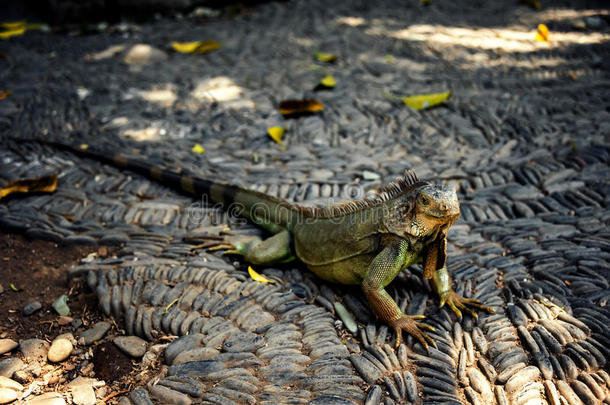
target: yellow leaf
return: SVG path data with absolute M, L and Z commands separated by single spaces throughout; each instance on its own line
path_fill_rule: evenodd
M 27 23 L 24 19 L 23 21 L 8 22 L 4 22 L 0 24 L 4 29 L 8 30 L 12 30 L 26 27 Z
M 0 100 L 7 98 L 11 93 L 11 90 L 8 90 L 4 91 L 0 91 Z
M 203 154 L 205 153 L 205 149 L 199 144 L 195 144 L 192 148 L 192 151 L 199 154 Z
M 311 113 L 324 110 L 324 107 L 322 103 L 314 99 L 292 99 L 283 101 L 279 105 L 279 110 L 282 115 L 290 115 L 302 113 Z
M 272 127 L 268 128 L 268 135 L 277 143 L 283 147 L 284 146 L 282 142 L 282 137 L 285 131 L 285 128 L 277 126 Z
M 11 29 L 13 30 L 8 30 L 0 32 L 0 39 L 7 39 L 13 36 L 16 36 L 21 35 L 25 33 L 26 29 L 25 27 L 20 27 L 22 28 Z
M 23 193 L 42 192 L 51 192 L 55 191 L 57 184 L 57 175 L 55 174 L 44 176 L 45 177 L 26 179 L 18 180 L 11 182 L 0 188 L 0 199 L 10 194 L 19 192 Z
M 320 82 L 320 86 L 321 85 L 328 88 L 333 88 L 335 87 L 336 83 L 335 79 L 330 75 L 326 75 Z
M 199 54 L 206 53 L 219 48 L 221 46 L 220 43 L 212 40 L 203 40 L 205 41 L 183 42 L 172 42 L 172 48 L 178 52 L 185 53 L 192 53 Z
M 385 57 L 385 61 L 389 63 L 393 63 L 395 60 L 394 56 L 390 54 L 387 54 Z
M 536 41 L 543 42 L 548 42 L 549 40 L 549 32 L 548 27 L 544 24 L 539 24 L 535 38 Z
M 430 4 L 430 0 L 420 0 L 421 5 L 422 5 L 426 6 Z
M 270 280 L 256 272 L 250 265 L 248 268 L 248 272 L 251 278 L 255 281 L 265 283 L 272 283 L 275 281 L 271 280 Z
M 402 98 L 403 103 L 407 106 L 417 110 L 425 109 L 439 104 L 449 98 L 452 92 L 446 92 L 444 93 L 438 93 L 417 95 L 413 96 L 407 97 Z
M 315 52 L 314 56 L 321 62 L 331 63 L 336 61 L 337 60 L 337 56 L 338 55 L 334 54 L 319 52 Z

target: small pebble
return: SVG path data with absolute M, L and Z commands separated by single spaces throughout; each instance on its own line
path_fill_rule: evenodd
M 70 391 L 71 389 L 72 399 L 73 403 L 77 405 L 95 405 L 96 401 L 96 397 L 95 392 L 93 388 L 93 383 L 97 380 L 81 377 L 79 377 L 69 383 Z
M 338 302 L 334 302 L 334 307 L 338 315 L 343 322 L 347 330 L 349 330 L 354 335 L 357 331 L 357 325 L 353 317 L 349 311 L 342 304 Z
M 101 339 L 110 328 L 110 323 L 103 321 L 96 323 L 93 328 L 87 330 L 82 333 L 78 342 L 85 345 L 89 345 Z
M 21 384 L 9 378 L 2 376 L 0 376 L 0 388 L 6 388 L 11 389 L 17 391 L 21 391 L 25 388 Z
M 66 402 L 61 395 L 57 393 L 49 392 L 29 399 L 26 405 L 66 405 Z
M 47 355 L 50 362 L 60 362 L 64 360 L 69 357 L 73 350 L 73 346 L 69 339 L 65 338 L 57 338 L 53 340 L 53 341 Z
M 57 319 L 58 324 L 61 326 L 63 326 L 69 324 L 75 320 L 72 317 L 68 316 L 59 316 Z
M 33 301 L 24 306 L 22 310 L 22 314 L 25 316 L 29 316 L 33 314 L 42 308 L 42 304 L 38 301 Z
M 11 339 L 0 339 L 0 355 L 1 355 L 8 352 L 13 350 L 19 346 L 19 344 L 15 341 Z
M 136 336 L 119 336 L 121 337 L 116 337 L 113 341 L 115 345 L 125 353 L 134 358 L 139 358 L 143 356 L 146 351 L 147 347 L 146 341 Z
M 18 395 L 18 394 L 15 390 L 7 388 L 0 388 L 0 404 L 7 404 L 12 402 L 16 400 Z
M 61 316 L 66 316 L 70 315 L 70 310 L 67 303 L 68 298 L 65 294 L 61 296 L 57 299 L 57 300 L 53 302 L 52 306 L 55 311 Z
M 27 360 L 38 361 L 44 361 L 47 359 L 47 355 L 49 348 L 49 343 L 43 340 L 39 339 L 28 339 L 20 342 L 20 350 L 23 355 Z

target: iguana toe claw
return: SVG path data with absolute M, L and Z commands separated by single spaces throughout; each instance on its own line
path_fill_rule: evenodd
M 403 314 L 401 317 L 393 321 L 389 322 L 396 332 L 396 344 L 397 348 L 401 344 L 403 330 L 419 341 L 426 350 L 428 350 L 428 342 L 436 349 L 436 345 L 432 338 L 419 329 L 425 329 L 429 331 L 434 331 L 433 327 L 429 325 L 417 322 L 415 322 L 415 319 L 422 319 L 424 315 L 419 315 L 411 316 Z
M 234 246 L 231 244 L 220 243 L 209 247 L 208 248 L 209 251 L 228 250 L 234 249 Z
M 462 317 L 462 311 L 464 311 L 470 315 L 474 318 L 478 318 L 478 314 L 469 307 L 473 307 L 478 309 L 483 310 L 489 313 L 494 313 L 494 311 L 491 307 L 487 306 L 481 304 L 479 300 L 470 298 L 466 298 L 461 296 L 453 291 L 451 291 L 442 297 L 441 302 L 441 306 L 447 304 L 454 313 L 460 318 Z

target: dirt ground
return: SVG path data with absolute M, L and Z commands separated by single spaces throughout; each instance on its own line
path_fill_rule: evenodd
M 71 333 L 76 337 L 83 331 L 105 318 L 99 309 L 94 292 L 90 291 L 84 280 L 72 280 L 68 282 L 66 275 L 69 268 L 90 255 L 104 257 L 113 255 L 116 248 L 84 246 L 72 247 L 59 246 L 55 243 L 39 240 L 29 240 L 20 234 L 0 234 L 0 338 L 10 338 L 19 341 L 32 338 L 42 339 L 51 342 L 58 334 Z M 46 374 L 52 373 L 48 387 L 52 391 L 60 388 L 61 384 L 80 376 L 93 377 L 106 383 L 106 399 L 116 398 L 133 384 L 132 377 L 138 374 L 131 359 L 124 354 L 111 342 L 106 339 L 91 347 L 80 347 L 74 351 L 69 360 L 61 363 L 58 367 L 43 368 L 43 373 L 36 378 L 44 379 Z M 60 317 L 52 307 L 52 303 L 63 294 L 67 295 L 71 313 L 70 317 Z M 32 301 L 40 301 L 42 308 L 30 316 L 24 316 L 21 309 Z M 109 333 L 119 332 L 113 320 L 104 319 L 113 322 L 113 327 Z M 0 356 L 0 361 L 10 355 L 14 355 L 15 351 Z

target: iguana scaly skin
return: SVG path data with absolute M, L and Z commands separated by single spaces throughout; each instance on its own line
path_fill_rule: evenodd
M 420 329 L 433 330 L 430 326 L 418 322 L 424 315 L 409 316 L 403 313 L 385 289 L 398 273 L 415 263 L 423 263 L 424 278 L 430 279 L 442 305 L 446 304 L 460 317 L 462 310 L 476 317 L 476 313 L 468 307 L 494 312 L 491 308 L 480 304 L 478 300 L 464 298 L 453 291 L 446 263 L 446 243 L 448 229 L 459 217 L 459 203 L 455 191 L 444 186 L 419 181 L 413 172 L 406 172 L 403 177 L 378 190 L 375 197 L 353 201 L 324 208 L 303 207 L 262 193 L 214 182 L 184 173 L 178 173 L 120 155 L 112 155 L 82 147 L 75 147 L 53 142 L 42 142 L 100 160 L 110 162 L 119 167 L 149 176 L 162 183 L 197 196 L 206 195 L 213 203 L 220 203 L 274 234 L 265 240 L 253 236 L 227 235 L 221 240 L 207 243 L 201 247 L 224 250 L 228 253 L 240 254 L 251 264 L 268 264 L 288 261 L 297 258 L 319 277 L 334 283 L 360 285 L 376 316 L 392 327 L 397 334 L 396 345 L 400 343 L 403 330 L 415 337 L 425 347 L 435 342 Z

